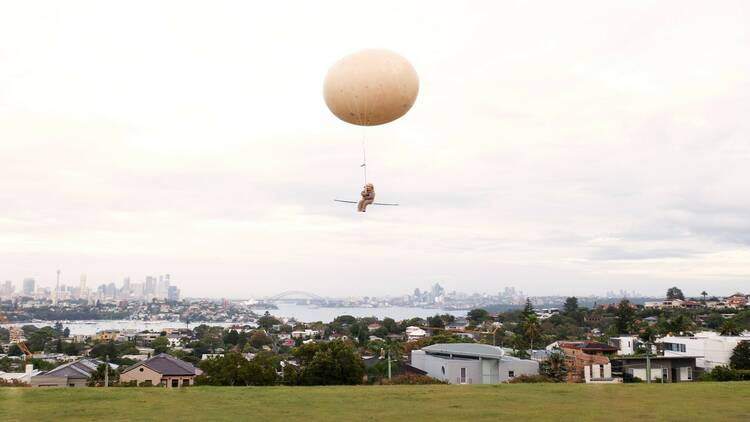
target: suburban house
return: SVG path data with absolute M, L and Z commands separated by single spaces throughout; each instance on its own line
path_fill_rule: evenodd
M 595 371 L 597 367 L 603 369 L 610 363 L 609 356 L 614 355 L 620 349 L 609 345 L 592 341 L 559 341 L 547 346 L 547 349 L 558 347 L 565 355 L 567 365 L 569 369 L 568 376 L 568 382 L 579 382 L 585 380 L 587 372 L 592 375 L 592 378 L 608 378 L 604 376 L 596 377 L 597 372 Z M 591 367 L 587 371 L 586 366 Z
M 96 333 L 94 339 L 101 342 L 113 341 L 116 339 L 119 334 L 119 330 L 104 330 Z
M 296 330 L 291 332 L 291 337 L 295 339 L 298 338 L 311 338 L 316 336 L 320 334 L 321 333 L 317 330 L 307 329 L 303 330 Z
M 748 305 L 748 297 L 741 293 L 735 293 L 734 295 L 724 298 L 723 302 L 726 307 L 738 309 L 742 309 Z
M 92 373 L 94 373 L 99 365 L 105 362 L 95 359 L 81 359 L 57 367 L 52 370 L 33 376 L 30 383 L 32 387 L 86 387 Z M 117 369 L 119 365 L 109 364 L 113 371 Z
M 728 365 L 731 356 L 736 346 L 741 342 L 750 342 L 750 335 L 736 336 L 723 336 L 715 332 L 708 331 L 696 333 L 692 336 L 666 336 L 655 341 L 661 346 L 665 357 L 695 357 L 697 367 L 707 370 L 710 370 L 717 366 Z
M 445 344 L 435 344 L 411 352 L 411 367 L 424 372 L 431 377 L 456 384 L 495 384 L 503 382 L 507 382 L 520 375 L 536 375 L 540 372 L 538 362 L 507 356 L 502 348 L 488 345 L 472 343 L 449 343 Z
M 201 374 L 201 371 L 190 363 L 181 360 L 163 353 L 133 365 L 125 369 L 120 376 L 120 382 L 125 383 L 134 382 L 138 385 L 148 384 L 155 385 L 162 385 L 168 388 L 184 386 L 193 384 L 195 376 Z
M 603 384 L 622 383 L 622 378 L 614 378 L 612 375 L 612 366 L 610 362 L 606 364 L 593 364 L 584 366 L 584 375 L 585 383 L 590 384 Z
M 611 337 L 608 342 L 609 345 L 617 348 L 618 349 L 616 353 L 618 355 L 630 355 L 635 353 L 639 345 L 642 345 L 642 341 L 640 340 L 638 336 L 628 335 L 625 335 L 617 337 Z
M 670 356 L 652 356 L 650 359 L 651 373 L 650 377 L 652 382 L 680 382 L 693 381 L 701 370 L 696 365 L 696 357 Z M 638 378 L 646 382 L 648 377 L 646 357 L 640 356 L 636 357 L 632 356 L 626 356 L 613 358 L 612 363 L 613 371 L 624 378 L 629 377 Z
M 418 327 L 414 326 L 408 326 L 406 329 L 406 334 L 408 341 L 419 340 L 417 339 L 423 338 L 427 336 L 427 332 L 424 330 Z
M 458 317 L 460 318 L 456 318 L 453 322 L 448 323 L 445 327 L 445 329 L 453 331 L 464 331 L 468 325 L 468 321 L 464 318 Z
M 7 372 L 0 371 L 0 380 L 10 383 L 17 382 L 19 383 L 30 384 L 33 377 L 41 373 L 41 371 L 34 369 L 32 364 L 26 364 L 24 372 L 17 373 Z

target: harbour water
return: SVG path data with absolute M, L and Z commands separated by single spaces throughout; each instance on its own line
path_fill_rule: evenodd
M 377 308 L 359 307 L 343 307 L 335 308 L 279 303 L 277 309 L 268 310 L 269 313 L 277 317 L 292 318 L 302 322 L 313 322 L 318 321 L 329 322 L 341 315 L 350 315 L 356 317 L 376 317 L 380 319 L 390 317 L 397 321 L 418 317 L 425 318 L 432 315 L 448 313 L 457 316 L 464 316 L 467 310 L 448 310 L 412 307 L 401 307 L 397 306 Z M 148 330 L 158 331 L 168 328 L 192 328 L 203 323 L 214 326 L 229 326 L 237 324 L 230 322 L 198 322 L 187 324 L 180 321 L 151 321 L 129 320 L 97 320 L 95 321 L 61 321 L 64 327 L 70 328 L 71 334 L 92 335 L 99 331 L 108 329 L 123 330 L 135 329 L 139 331 Z M 35 321 L 23 323 L 6 324 L 2 326 L 31 324 L 39 327 L 46 326 L 53 326 L 56 321 Z M 263 314 L 266 310 L 257 309 L 256 313 Z

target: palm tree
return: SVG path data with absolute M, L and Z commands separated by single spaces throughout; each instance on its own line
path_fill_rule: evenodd
M 742 329 L 737 322 L 732 319 L 729 319 L 724 322 L 720 328 L 720 334 L 723 336 L 738 336 L 742 333 Z
M 531 356 L 533 349 L 533 345 L 534 339 L 540 334 L 541 330 L 541 325 L 538 318 L 535 314 L 527 315 L 524 325 L 524 334 L 529 338 L 530 342 L 530 348 L 529 355 Z
M 548 356 L 544 364 L 546 375 L 558 382 L 563 382 L 567 373 L 567 368 L 565 360 L 565 354 L 559 348 L 555 348 Z
M 708 294 L 705 290 L 701 292 L 701 296 L 703 297 L 703 303 L 705 306 L 706 300 L 706 298 Z
M 675 317 L 671 319 L 667 322 L 668 330 L 673 333 L 678 335 L 682 333 L 691 332 L 695 325 L 693 321 L 689 318 L 682 314 L 680 314 Z

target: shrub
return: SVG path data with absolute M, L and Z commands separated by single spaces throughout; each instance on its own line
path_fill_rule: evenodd
M 732 369 L 726 366 L 717 366 L 708 373 L 701 376 L 700 380 L 705 381 L 717 381 L 721 382 L 726 381 L 737 381 L 750 380 L 750 370 L 744 370 Z
M 9 381 L 4 379 L 0 379 L 0 387 L 30 387 L 30 385 L 28 384 L 15 379 Z
M 521 375 L 516 377 L 508 382 L 515 384 L 516 383 L 546 383 L 555 382 L 555 381 L 543 375 Z
M 416 385 L 439 384 L 448 384 L 447 382 L 425 375 L 404 374 L 393 377 L 391 380 L 383 379 L 382 384 L 401 385 Z

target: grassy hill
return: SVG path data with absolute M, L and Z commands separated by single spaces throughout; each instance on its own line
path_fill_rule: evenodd
M 0 388 L 0 421 L 158 420 L 190 421 L 282 420 L 329 421 L 377 420 L 454 420 L 494 421 L 503 420 L 556 421 L 563 420 L 590 421 L 629 421 L 638 420 L 661 421 L 750 421 L 750 382 L 740 383 L 708 383 L 603 385 L 563 384 L 526 384 L 483 386 L 457 386 L 439 385 L 417 386 L 287 387 L 193 387 L 180 389 L 140 388 L 33 389 L 29 388 Z

